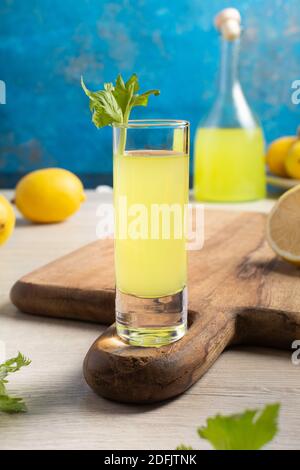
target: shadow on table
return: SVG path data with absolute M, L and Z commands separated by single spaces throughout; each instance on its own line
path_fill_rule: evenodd
M 38 372 L 36 372 L 33 378 L 32 384 L 27 382 L 22 393 L 27 404 L 30 415 L 45 415 L 59 412 L 62 407 L 65 413 L 69 408 L 76 412 L 77 408 L 79 413 L 94 413 L 115 415 L 143 413 L 157 408 L 168 402 L 151 405 L 131 405 L 114 402 L 96 395 L 87 385 L 83 376 L 82 366 L 85 355 L 93 341 L 87 341 L 86 349 L 83 353 L 78 362 L 78 369 L 72 372 L 65 370 L 65 376 L 62 367 L 58 362 L 58 372 L 53 378 L 53 373 L 45 377 L 44 370 L 42 371 L 41 380 L 37 381 Z M 78 330 L 78 335 L 80 332 L 95 332 L 94 341 L 107 327 L 96 323 L 91 323 L 74 320 L 68 320 L 50 317 L 32 315 L 21 312 L 10 302 L 6 302 L 0 306 L 0 321 L 4 316 L 12 320 L 13 325 L 15 320 L 18 324 L 18 328 L 23 324 L 29 325 L 33 328 L 36 326 L 41 326 L 42 330 L 48 326 L 51 328 L 60 326 L 67 336 L 69 330 Z M 30 343 L 28 330 L 24 333 Z M 14 341 L 12 328 L 12 342 Z M 51 355 L 49 351 L 49 360 L 51 360 Z M 76 340 L 73 345 L 76 347 Z

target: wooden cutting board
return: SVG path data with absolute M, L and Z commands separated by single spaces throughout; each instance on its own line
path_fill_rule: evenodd
M 140 348 L 127 345 L 117 337 L 114 325 L 107 329 L 89 349 L 84 362 L 84 374 L 88 383 L 95 392 L 105 397 L 123 402 L 142 403 L 155 402 L 175 396 L 185 391 L 203 375 L 226 347 L 235 344 L 248 344 L 290 349 L 293 341 L 300 338 L 300 270 L 276 258 L 265 242 L 265 218 L 263 214 L 216 211 L 207 211 L 205 215 L 205 244 L 202 250 L 189 252 L 189 328 L 185 337 L 172 345 L 156 348 Z M 113 240 L 103 240 L 95 242 L 25 276 L 14 285 L 11 292 L 12 302 L 22 311 L 34 314 L 99 322 L 109 324 L 114 321 L 114 287 Z

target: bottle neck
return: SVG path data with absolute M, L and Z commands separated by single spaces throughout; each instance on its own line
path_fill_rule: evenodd
M 239 52 L 240 40 L 236 39 L 232 41 L 227 40 L 222 38 L 221 53 L 221 59 L 220 82 L 219 86 L 220 88 L 220 94 L 223 99 L 233 98 L 232 97 L 234 87 L 238 82 L 238 66 Z

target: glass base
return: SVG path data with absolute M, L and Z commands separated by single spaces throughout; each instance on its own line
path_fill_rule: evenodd
M 117 289 L 116 296 L 116 326 L 118 335 L 124 340 L 132 345 L 146 347 L 158 347 L 172 343 L 183 337 L 187 328 L 187 290 L 185 287 L 183 290 L 172 295 L 158 298 L 142 298 L 123 293 Z

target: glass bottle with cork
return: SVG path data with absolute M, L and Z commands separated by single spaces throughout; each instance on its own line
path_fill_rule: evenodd
M 241 28 L 241 19 L 239 11 L 230 7 L 219 13 L 215 19 L 215 26 L 221 32 L 222 42 L 221 69 L 220 76 L 219 91 L 215 102 L 208 116 L 198 127 L 195 139 L 194 162 L 194 194 L 196 200 L 205 201 L 234 202 L 257 200 L 265 197 L 266 185 L 265 179 L 264 140 L 262 128 L 250 108 L 243 93 L 238 77 L 238 64 Z

